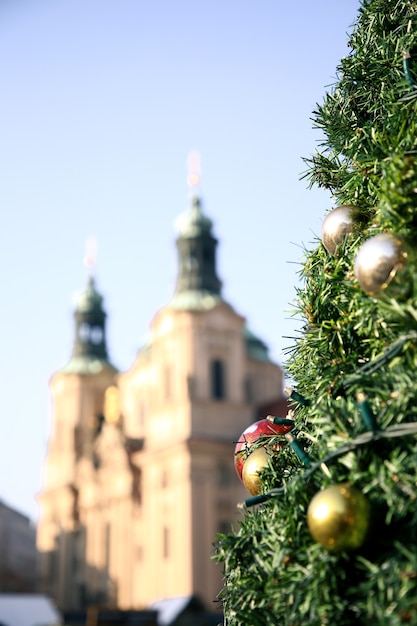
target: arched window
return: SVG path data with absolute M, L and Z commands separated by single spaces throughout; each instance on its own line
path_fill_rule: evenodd
M 164 398 L 167 402 L 168 401 L 172 400 L 172 367 L 169 365 L 165 365 L 163 371 L 163 386 Z
M 253 402 L 254 398 L 253 389 L 253 383 L 252 379 L 248 376 L 244 381 L 244 397 L 246 402 L 249 403 Z
M 162 547 L 163 557 L 164 559 L 168 559 L 170 556 L 170 529 L 166 526 L 163 527 Z
M 211 397 L 215 399 L 223 399 L 226 397 L 225 376 L 225 367 L 223 361 L 219 359 L 214 359 L 211 363 Z

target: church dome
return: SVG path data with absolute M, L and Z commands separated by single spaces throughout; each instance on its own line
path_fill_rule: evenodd
M 184 238 L 192 238 L 211 233 L 212 221 L 202 213 L 201 206 L 201 200 L 196 195 L 192 200 L 191 210 L 188 210 L 177 218 L 176 223 L 176 227 L 179 237 Z
M 246 326 L 244 328 L 244 335 L 246 346 L 247 353 L 250 357 L 259 361 L 264 361 L 269 362 L 270 360 L 268 352 L 268 348 L 266 344 L 257 336 Z

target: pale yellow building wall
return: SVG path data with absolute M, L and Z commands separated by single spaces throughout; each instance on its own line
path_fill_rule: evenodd
M 52 410 L 51 430 L 43 473 L 43 488 L 38 497 L 40 514 L 37 529 L 37 548 L 40 554 L 38 572 L 38 590 L 51 594 L 61 607 L 72 607 L 78 604 L 78 585 L 86 581 L 74 581 L 74 562 L 77 558 L 75 552 L 79 547 L 73 538 L 74 533 L 81 525 L 87 527 L 85 520 L 77 517 L 86 499 L 91 498 L 95 488 L 93 483 L 94 471 L 87 457 L 91 452 L 94 431 L 97 427 L 97 416 L 103 412 L 104 391 L 115 381 L 114 372 L 109 369 L 93 376 L 85 376 L 58 372 L 51 379 L 50 386 Z M 51 558 L 55 564 L 51 575 Z M 95 567 L 94 561 L 87 567 Z M 80 499 L 77 492 L 80 485 L 84 488 L 79 489 Z
M 118 377 L 126 436 L 144 439 L 144 450 L 135 455 L 135 462 L 142 466 L 144 546 L 140 550 L 142 563 L 135 563 L 134 568 L 139 580 L 134 592 L 135 605 L 146 605 L 158 598 L 198 593 L 210 607 L 221 587 L 221 570 L 211 559 L 215 536 L 240 516 L 235 505 L 248 496 L 235 472 L 233 459 L 234 445 L 242 431 L 256 419 L 255 406 L 274 400 L 282 394 L 281 370 L 277 365 L 253 360 L 246 353 L 243 335 L 244 318 L 235 313 L 226 303 L 207 311 L 177 311 L 167 308 L 158 313 L 152 323 L 150 344 L 140 352 L 136 361 L 129 370 Z M 210 366 L 211 359 L 220 359 L 225 363 L 226 385 L 226 399 L 215 400 L 211 397 Z M 253 402 L 248 403 L 245 393 L 245 380 L 249 375 L 254 379 Z M 169 556 L 163 554 L 164 531 L 169 533 Z

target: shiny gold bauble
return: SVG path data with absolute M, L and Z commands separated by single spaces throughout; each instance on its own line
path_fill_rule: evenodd
M 330 551 L 337 552 L 352 550 L 360 547 L 365 541 L 370 521 L 370 505 L 367 499 L 361 492 L 347 484 L 340 484 L 331 486 L 322 490 L 314 496 L 310 503 L 307 514 L 308 527 L 314 539 Z
M 327 251 L 332 255 L 335 255 L 338 246 L 342 243 L 346 236 L 352 232 L 354 224 L 351 216 L 353 207 L 348 205 L 341 205 L 328 213 L 322 224 L 322 242 Z
M 410 289 L 410 279 L 406 265 L 409 254 L 403 241 L 400 237 L 387 233 L 376 235 L 365 241 L 359 249 L 355 260 L 354 273 L 361 287 L 368 295 L 378 298 L 385 293 L 389 297 L 396 298 L 407 295 Z
M 267 467 L 269 462 L 270 456 L 265 447 L 260 447 L 250 453 L 245 462 L 242 471 L 242 481 L 247 490 L 253 495 L 257 495 L 261 493 L 262 487 L 261 479 L 259 473 Z

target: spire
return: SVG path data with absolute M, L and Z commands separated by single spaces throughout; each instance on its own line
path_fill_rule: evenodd
M 102 305 L 103 299 L 96 289 L 94 278 L 90 276 L 88 282 L 87 288 L 78 295 L 74 313 L 75 323 L 75 340 L 73 350 L 73 356 L 93 357 L 105 360 L 108 359 L 105 337 L 105 322 L 106 314 Z
M 188 174 L 187 181 L 190 188 L 191 204 L 190 209 L 178 217 L 176 224 L 178 233 L 177 244 L 179 267 L 174 299 L 174 303 L 185 302 L 186 298 L 193 301 L 198 307 L 198 302 L 202 303 L 204 298 L 220 300 L 221 284 L 216 272 L 216 251 L 217 241 L 212 232 L 212 221 L 203 213 L 201 200 L 199 192 L 200 178 L 200 160 L 198 154 L 194 152 L 188 158 Z
M 84 263 L 88 270 L 89 275 L 86 289 L 77 295 L 74 313 L 75 327 L 75 336 L 71 359 L 63 371 L 68 373 L 87 374 L 93 374 L 99 372 L 106 368 L 116 369 L 109 363 L 106 342 L 106 335 L 105 331 L 106 315 L 103 305 L 103 298 L 96 288 L 93 273 L 96 263 L 96 241 L 90 238 L 87 242 Z

